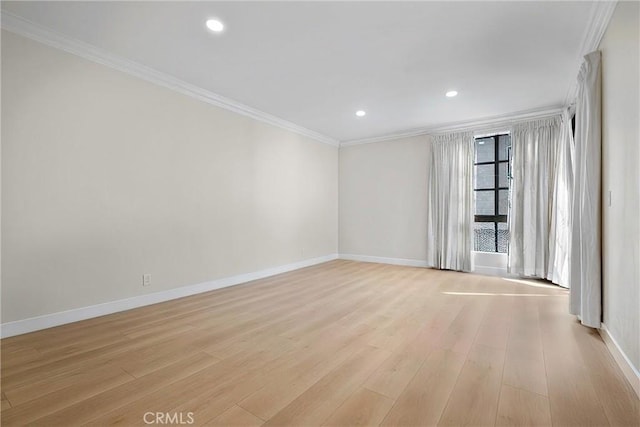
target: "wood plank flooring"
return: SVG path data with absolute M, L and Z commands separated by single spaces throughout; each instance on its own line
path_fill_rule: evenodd
M 1 421 L 4 426 L 31 424 L 45 426 L 178 424 L 193 421 L 193 425 L 237 426 L 464 426 L 546 426 L 640 426 L 640 403 L 596 332 L 580 325 L 567 311 L 568 292 L 542 282 L 518 281 L 452 272 L 338 260 L 234 287 L 1 340 Z

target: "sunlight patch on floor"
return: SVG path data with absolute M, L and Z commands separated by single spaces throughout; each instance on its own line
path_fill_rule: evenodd
M 497 293 L 485 292 L 458 292 L 446 291 L 441 294 L 451 295 L 468 296 L 502 296 L 535 297 L 563 297 L 566 295 L 558 294 L 535 294 L 513 293 L 503 293 L 495 292 Z
M 503 278 L 502 280 L 520 284 L 523 284 L 527 286 L 541 288 L 551 289 L 561 291 L 566 291 L 568 290 L 558 285 L 541 283 L 540 281 L 521 279 Z

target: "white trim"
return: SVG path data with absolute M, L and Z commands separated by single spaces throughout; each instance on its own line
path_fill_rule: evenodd
M 472 259 L 471 272 L 477 274 L 502 277 L 516 277 L 512 275 L 509 275 L 507 270 L 508 256 L 506 253 L 472 251 Z
M 384 257 L 373 256 L 353 254 L 339 254 L 339 259 L 365 262 L 397 265 L 417 267 L 427 267 L 426 261 L 413 259 L 404 259 Z
M 325 256 L 304 260 L 284 265 L 253 272 L 215 280 L 198 284 L 171 289 L 153 293 L 65 311 L 6 323 L 0 325 L 0 337 L 4 338 L 53 327 L 65 324 L 118 312 L 180 298 L 248 282 L 338 259 L 338 254 L 330 254 Z
M 608 0 L 606 1 L 597 1 L 593 2 L 591 9 L 588 23 L 586 28 L 577 54 L 576 76 L 585 55 L 598 49 L 603 36 L 607 28 L 614 11 L 617 4 L 617 0 Z M 567 93 L 565 101 L 565 105 L 569 105 L 573 103 L 577 95 L 578 88 L 577 79 L 574 79 L 571 84 Z
M 564 108 L 556 106 L 542 108 L 511 113 L 470 121 L 454 122 L 395 133 L 382 136 L 352 140 L 341 142 L 339 147 L 346 147 L 364 144 L 381 142 L 403 138 L 425 135 L 429 135 L 446 132 L 473 130 L 477 132 L 484 131 L 491 129 L 502 129 L 517 121 L 536 119 L 561 114 Z
M 364 262 L 377 263 L 416 267 L 424 267 L 428 268 L 427 262 L 423 260 L 413 259 L 407 259 L 375 256 L 355 254 L 343 254 L 339 254 L 339 259 Z M 494 276 L 503 277 L 515 277 L 508 274 L 506 269 L 498 267 L 475 265 L 470 273 Z
M 472 269 L 471 273 L 485 275 L 500 277 L 513 277 L 515 276 L 510 276 L 505 268 L 486 266 L 477 265 Z
M 505 114 L 471 121 L 454 122 L 401 131 L 380 136 L 343 141 L 330 137 L 217 94 L 140 64 L 109 53 L 97 47 L 50 30 L 12 13 L 3 10 L 1 24 L 3 29 L 123 72 L 205 102 L 234 112 L 290 131 L 333 146 L 345 147 L 437 133 L 496 127 L 513 121 L 539 118 L 560 113 L 563 108 L 554 106 Z M 617 4 L 617 0 L 593 2 L 589 21 L 578 55 L 581 63 L 583 55 L 597 49 Z M 573 101 L 577 92 L 577 83 L 573 82 L 567 93 L 565 105 Z
M 19 16 L 3 10 L 1 20 L 1 27 L 6 30 L 103 65 L 142 79 L 210 104 L 287 130 L 333 146 L 339 146 L 339 141 L 335 139 L 230 99 L 186 82 L 133 61 L 114 55 L 99 48 L 45 28 Z
M 640 398 L 640 372 L 634 366 L 628 357 L 621 348 L 604 323 L 601 323 L 601 328 L 598 330 L 607 348 L 622 371 L 625 377 L 628 381 L 638 397 Z

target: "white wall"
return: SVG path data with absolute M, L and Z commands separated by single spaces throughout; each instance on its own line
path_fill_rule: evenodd
M 352 259 L 407 264 L 417 266 L 426 265 L 426 250 L 429 239 L 426 232 L 427 204 L 428 156 L 427 146 L 430 136 L 417 136 L 381 142 L 343 147 L 340 151 L 340 256 Z M 472 258 L 472 271 L 483 274 L 506 276 L 507 254 L 483 253 L 474 252 Z
M 202 102 L 128 75 L 4 31 L 2 35 L 2 322 L 13 321 L 260 270 L 337 252 L 338 208 L 338 149 Z M 152 286 L 142 288 L 141 274 L 152 273 Z
M 340 254 L 359 255 L 425 261 L 426 257 L 426 217 L 427 197 L 426 193 L 427 173 L 427 136 L 420 136 L 390 141 L 344 147 L 340 150 Z
M 603 308 L 604 322 L 610 333 L 635 366 L 636 370 L 640 371 L 640 174 L 640 133 L 639 128 L 640 106 L 640 68 L 639 64 L 640 38 L 640 2 L 619 2 L 600 46 L 602 54 L 603 100 L 603 252 Z M 612 204 L 608 206 L 608 191 L 612 192 Z

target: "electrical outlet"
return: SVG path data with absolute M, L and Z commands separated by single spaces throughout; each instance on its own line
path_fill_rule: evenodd
M 151 284 L 151 274 L 143 274 L 143 281 L 142 283 L 143 287 L 150 286 Z

